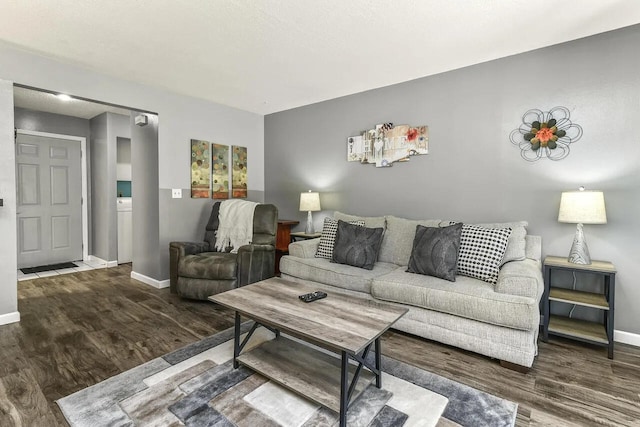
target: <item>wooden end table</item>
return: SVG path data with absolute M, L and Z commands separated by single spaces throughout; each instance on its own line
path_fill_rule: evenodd
M 593 261 L 590 265 L 575 264 L 568 261 L 566 257 L 547 256 L 544 261 L 544 280 L 545 286 L 543 298 L 543 341 L 547 341 L 549 335 L 554 335 L 608 347 L 608 358 L 613 360 L 614 350 L 614 313 L 616 268 L 612 263 L 605 261 Z M 552 286 L 551 281 L 553 271 L 584 272 L 598 275 L 603 278 L 603 289 L 601 293 L 587 292 L 577 289 Z M 550 314 L 550 305 L 551 301 L 580 306 L 603 311 L 604 323 L 592 322 Z

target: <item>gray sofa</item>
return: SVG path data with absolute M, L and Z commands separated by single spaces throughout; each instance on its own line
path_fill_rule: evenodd
M 384 227 L 385 231 L 377 261 L 372 271 L 331 262 L 327 259 L 314 257 L 320 238 L 292 243 L 289 247 L 289 255 L 282 257 L 280 264 L 281 277 L 294 281 L 308 281 L 329 292 L 364 295 L 369 298 L 407 306 L 410 311 L 394 325 L 395 329 L 499 359 L 503 365 L 518 369 L 531 367 L 537 352 L 537 339 L 539 328 L 539 304 L 544 288 L 541 267 L 541 237 L 526 235 L 526 222 L 494 224 L 477 224 L 489 227 L 510 226 L 513 230 L 507 246 L 507 251 L 495 285 L 474 278 L 457 275 L 455 283 L 434 277 L 406 272 L 417 224 L 431 226 L 449 225 L 448 221 L 433 220 L 415 221 L 391 216 L 379 217 L 358 217 L 336 212 L 333 218 L 345 220 L 364 219 L 366 227 Z

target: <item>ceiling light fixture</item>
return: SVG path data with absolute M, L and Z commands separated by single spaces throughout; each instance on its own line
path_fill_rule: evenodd
M 72 97 L 66 94 L 57 94 L 56 97 L 61 100 L 64 101 L 71 101 L 72 99 Z

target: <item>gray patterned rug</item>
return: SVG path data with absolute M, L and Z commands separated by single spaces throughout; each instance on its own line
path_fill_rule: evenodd
M 337 414 L 303 399 L 263 377 L 245 368 L 233 369 L 231 361 L 233 350 L 233 330 L 229 329 L 146 363 L 56 401 L 71 427 L 126 426 L 305 426 L 337 426 Z M 406 364 L 383 356 L 383 390 L 369 385 L 351 405 L 348 412 L 348 426 L 432 426 L 437 424 L 449 426 L 514 426 L 517 404 L 480 391 Z M 273 334 L 260 327 L 247 347 L 254 346 L 273 338 Z M 250 325 L 245 323 L 242 329 L 247 330 Z

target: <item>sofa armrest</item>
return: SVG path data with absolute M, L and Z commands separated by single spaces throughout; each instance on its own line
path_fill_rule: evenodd
M 321 238 L 316 238 L 295 242 L 289 243 L 289 255 L 300 258 L 314 258 Z
M 540 262 L 536 260 L 528 258 L 520 261 L 512 261 L 504 264 L 500 270 L 495 288 L 495 292 L 506 294 L 528 297 L 533 298 L 538 302 L 541 298 L 544 288 L 541 266 Z
M 180 258 L 185 256 L 204 252 L 209 250 L 209 244 L 206 242 L 170 242 L 170 293 L 177 293 L 178 265 Z
M 206 242 L 170 242 L 170 249 L 175 248 L 178 252 L 180 257 L 209 251 L 209 244 Z
M 275 275 L 275 246 L 266 244 L 250 244 L 241 246 L 238 250 L 237 255 L 237 261 L 238 287 L 267 279 Z

